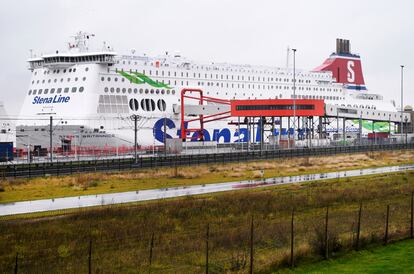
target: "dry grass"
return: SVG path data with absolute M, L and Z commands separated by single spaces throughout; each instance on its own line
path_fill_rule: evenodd
M 384 215 L 387 203 L 391 205 L 390 240 L 405 238 L 409 224 L 410 193 L 414 190 L 414 172 L 355 178 L 351 180 L 335 180 L 219 194 L 124 206 L 108 207 L 71 212 L 66 215 L 46 218 L 4 220 L 0 222 L 0 272 L 12 272 L 14 254 L 19 251 L 22 262 L 22 272 L 49 273 L 65 272 L 76 273 L 87 272 L 87 254 L 89 238 L 93 239 L 93 262 L 94 272 L 130 273 L 137 272 L 148 272 L 148 247 L 153 232 L 155 236 L 152 273 L 203 273 L 206 227 L 210 223 L 210 256 L 212 273 L 247 273 L 250 231 L 250 217 L 254 215 L 255 270 L 265 273 L 287 265 L 289 261 L 290 227 L 291 210 L 295 207 L 295 259 L 298 263 L 303 259 L 311 257 L 320 258 L 324 227 L 325 206 L 330 206 L 330 255 L 351 249 L 355 241 L 356 218 L 359 202 L 363 203 L 361 246 L 381 242 L 384 234 Z
M 0 202 L 9 202 L 34 199 L 91 194 L 169 187 L 196 184 L 215 183 L 238 179 L 242 180 L 258 178 L 262 175 L 257 171 L 264 170 L 264 177 L 273 177 L 289 175 L 322 172 L 390 165 L 395 165 L 405 163 L 414 163 L 414 150 L 409 150 L 389 152 L 373 152 L 357 154 L 331 156 L 327 157 L 309 157 L 279 160 L 257 161 L 238 163 L 204 165 L 174 168 L 156 168 L 125 172 L 94 173 L 57 177 L 46 177 L 31 179 L 10 179 L 2 181 L 0 185 L 4 191 L 0 193 Z

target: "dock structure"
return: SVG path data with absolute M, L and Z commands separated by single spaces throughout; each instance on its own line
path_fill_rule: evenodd
M 363 128 L 367 129 L 367 124 L 371 126 L 368 138 L 378 139 L 389 138 L 392 131 L 401 140 L 407 139 L 407 135 L 413 133 L 413 122 L 414 117 L 412 109 L 406 109 L 400 112 L 361 108 L 328 104 L 324 100 L 316 99 L 268 99 L 246 100 L 227 100 L 204 96 L 202 89 L 183 89 L 181 95 L 181 138 L 184 142 L 188 139 L 194 140 L 194 135 L 199 140 L 203 140 L 203 133 L 205 124 L 214 121 L 225 119 L 230 120 L 229 124 L 246 127 L 248 132 L 248 143 L 257 141 L 262 145 L 266 143 L 277 143 L 281 145 L 285 143 L 287 147 L 293 147 L 298 140 L 308 141 L 308 145 L 312 146 L 312 140 L 325 140 L 332 133 L 331 138 L 345 142 L 347 138 L 347 134 L 351 134 L 361 142 Z M 378 131 L 375 126 L 379 123 L 388 123 L 388 132 Z M 328 132 L 327 125 L 336 124 L 336 132 Z M 346 127 L 349 121 L 357 122 L 358 127 Z M 191 99 L 193 104 L 185 104 Z M 393 123 L 394 127 L 390 128 Z

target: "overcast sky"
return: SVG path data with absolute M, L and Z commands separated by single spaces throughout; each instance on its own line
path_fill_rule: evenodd
M 286 50 L 288 46 L 297 48 L 297 68 L 312 69 L 321 64 L 335 49 L 335 38 L 351 39 L 351 51 L 361 54 L 365 79 L 369 92 L 380 93 L 386 98 L 396 100 L 400 106 L 400 65 L 405 64 L 404 96 L 406 104 L 414 105 L 414 22 L 413 17 L 414 1 L 356 0 L 311 0 L 284 1 L 246 0 L 116 0 L 28 0 L 12 1 L 0 0 L 0 100 L 4 101 L 10 114 L 17 114 L 28 89 L 30 77 L 26 62 L 31 48 L 37 53 L 48 53 L 65 49 L 70 36 L 80 30 L 96 34 L 95 46 L 101 49 L 103 40 L 108 42 L 119 53 L 129 53 L 132 48 L 138 53 L 160 54 L 166 51 L 178 51 L 188 58 L 203 61 L 226 62 L 245 64 L 270 65 L 284 67 L 286 63 Z

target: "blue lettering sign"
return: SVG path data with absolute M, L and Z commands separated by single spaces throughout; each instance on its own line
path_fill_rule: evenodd
M 69 102 L 70 98 L 70 96 L 66 96 L 56 95 L 52 97 L 45 97 L 35 96 L 33 99 L 32 104 L 52 104 L 61 103 L 65 103 Z

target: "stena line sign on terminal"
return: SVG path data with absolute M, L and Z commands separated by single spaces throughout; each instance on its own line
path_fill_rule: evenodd
M 66 96 L 56 95 L 53 97 L 45 97 L 35 96 L 32 102 L 32 104 L 51 104 L 62 103 L 66 103 L 70 101 L 70 96 Z

